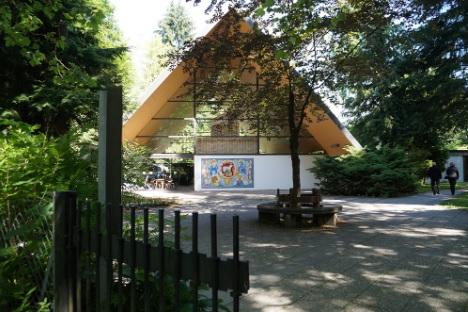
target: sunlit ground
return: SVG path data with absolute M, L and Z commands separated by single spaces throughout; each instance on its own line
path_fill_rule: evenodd
M 208 253 L 209 247 L 209 217 L 203 213 L 218 212 L 220 249 L 226 257 L 231 255 L 232 241 L 231 215 L 238 214 L 241 219 L 241 244 L 242 258 L 250 263 L 250 294 L 242 296 L 241 311 L 468 311 L 468 210 L 452 209 L 438 205 L 439 200 L 452 198 L 445 191 L 438 197 L 426 194 L 394 199 L 382 199 L 342 197 L 326 198 L 328 202 L 341 203 L 344 207 L 338 227 L 332 230 L 310 229 L 291 229 L 257 224 L 256 205 L 260 202 L 274 199 L 274 191 L 262 193 L 247 193 L 229 192 L 180 194 L 180 209 L 200 212 L 200 245 Z
M 464 191 L 466 192 L 459 193 L 455 195 L 455 196 L 448 200 L 443 202 L 442 204 L 445 206 L 447 206 L 453 208 L 463 208 L 468 210 L 468 191 Z

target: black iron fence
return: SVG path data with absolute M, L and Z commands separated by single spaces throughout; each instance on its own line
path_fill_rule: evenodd
M 239 311 L 239 297 L 249 289 L 249 269 L 248 262 L 241 261 L 239 255 L 239 216 L 233 216 L 233 258 L 221 259 L 218 254 L 217 223 L 216 215 L 210 215 L 210 256 L 199 252 L 199 238 L 198 213 L 191 213 L 191 235 L 190 239 L 191 251 L 183 251 L 184 242 L 180 211 L 174 211 L 173 216 L 165 216 L 165 210 L 141 206 L 123 207 L 122 235 L 112 235 L 110 223 L 110 207 L 78 203 L 74 192 L 60 192 L 55 194 L 54 204 L 55 212 L 54 254 L 55 258 L 55 311 L 214 311 L 229 310 L 227 303 L 219 299 L 219 291 L 230 292 L 232 311 Z

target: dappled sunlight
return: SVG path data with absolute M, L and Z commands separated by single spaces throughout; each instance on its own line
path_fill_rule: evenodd
M 281 281 L 281 277 L 277 275 L 267 274 L 264 274 L 260 275 L 251 275 L 250 280 L 252 282 L 258 282 L 266 284 L 272 284 L 277 283 Z
M 258 223 L 256 205 L 260 202 L 274 199 L 274 192 L 257 193 L 237 192 L 191 192 L 185 197 L 177 195 L 179 204 L 171 208 L 180 208 L 184 215 L 194 211 L 199 212 L 199 228 L 200 250 L 209 255 L 209 213 L 218 213 L 219 243 L 219 254 L 225 257 L 232 255 L 232 214 L 240 215 L 241 258 L 250 264 L 251 288 L 248 294 L 241 297 L 241 311 L 305 312 L 317 311 L 463 311 L 468 302 L 468 215 L 462 211 L 447 209 L 436 204 L 437 199 L 430 196 L 414 196 L 392 199 L 359 198 L 353 197 L 327 198 L 325 202 L 335 202 L 344 206 L 336 228 L 288 228 Z M 190 218 L 185 219 L 184 224 L 190 234 Z
M 248 243 L 250 244 L 246 244 L 246 246 L 256 248 L 256 247 L 260 248 L 264 248 L 268 247 L 273 248 L 286 248 L 293 247 L 297 247 L 300 245 L 287 245 L 268 243 Z
M 316 276 L 320 277 L 323 282 L 325 283 L 325 287 L 329 289 L 333 289 L 337 287 L 352 283 L 352 279 L 342 274 L 335 272 L 316 272 L 315 270 Z M 310 270 L 308 273 L 309 273 L 310 276 Z
M 450 237 L 459 236 L 467 236 L 467 231 L 463 230 L 443 228 L 429 228 L 420 227 L 416 228 L 411 229 L 407 228 L 400 229 L 402 228 L 381 228 L 367 229 L 365 232 L 374 234 L 377 233 L 400 236 L 418 238 L 422 238 L 444 236 Z
M 170 198 L 170 199 L 189 200 L 198 201 L 206 199 L 208 196 L 206 195 L 194 193 L 177 193 L 173 191 L 169 190 L 161 189 L 157 189 L 155 190 L 145 190 L 134 192 L 137 194 L 147 198 L 161 198 L 165 199 Z
M 468 255 L 465 255 L 457 253 L 449 253 L 448 256 L 456 258 L 460 258 L 466 260 L 464 261 L 468 261 Z
M 399 284 L 402 282 L 401 278 L 400 278 L 392 273 L 393 274 L 386 274 L 378 273 L 371 271 L 364 270 L 360 270 L 362 276 L 372 282 L 375 282 L 387 285 L 394 285 Z
M 466 294 L 461 290 L 457 289 L 458 285 L 451 285 L 451 287 L 444 287 L 440 286 L 428 287 L 426 288 L 424 293 L 419 294 L 419 301 L 434 311 L 454 311 L 454 306 L 458 305 L 463 306 L 466 302 Z
M 352 247 L 357 248 L 370 249 L 373 254 L 381 256 L 393 256 L 397 255 L 397 254 L 394 250 L 383 248 L 367 246 L 359 244 L 353 244 Z
M 245 298 L 249 303 L 250 311 L 292 311 L 290 305 L 299 299 L 305 295 L 303 294 L 299 294 L 298 295 L 296 291 L 296 296 L 291 295 L 285 290 L 280 287 L 273 286 L 271 287 L 266 286 L 261 288 L 252 288 L 249 293 Z M 295 307 L 294 311 L 309 311 L 296 308 Z
M 466 255 L 455 253 L 450 253 L 447 255 L 446 262 L 449 265 L 454 265 L 460 268 L 463 268 L 468 270 L 468 255 Z M 468 272 L 467 275 L 467 284 L 468 282 Z

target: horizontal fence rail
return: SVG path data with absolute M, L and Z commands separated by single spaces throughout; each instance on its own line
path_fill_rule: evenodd
M 63 239 L 57 241 L 64 246 L 74 246 L 74 250 L 67 247 L 65 256 L 61 252 L 55 253 L 64 257 L 55 261 L 71 261 L 77 254 L 80 264 L 63 267 L 63 262 L 55 265 L 64 270 L 67 281 L 62 283 L 69 292 L 63 291 L 58 295 L 68 296 L 59 308 L 70 307 L 67 311 L 208 311 L 227 310 L 226 303 L 221 302 L 218 295 L 219 291 L 229 292 L 232 298 L 232 311 L 239 311 L 239 297 L 249 289 L 249 263 L 239 260 L 239 216 L 233 216 L 233 258 L 221 259 L 218 254 L 217 218 L 215 214 L 210 215 L 210 256 L 199 252 L 198 213 L 191 213 L 191 224 L 190 251 L 182 250 L 182 240 L 187 241 L 181 225 L 181 213 L 177 209 L 170 218 L 166 219 L 165 209 L 154 209 L 147 206 L 132 206 L 123 208 L 123 216 L 122 224 L 124 229 L 122 237 L 111 234 L 110 219 L 110 206 L 103 207 L 97 204 L 72 204 L 76 197 L 69 200 L 55 201 L 59 205 L 67 207 L 56 207 L 56 214 L 63 208 L 69 212 L 64 215 L 71 223 L 74 233 L 67 232 Z M 71 194 L 66 192 L 60 193 L 66 196 Z M 70 213 L 70 209 L 75 209 L 75 213 Z
M 180 252 L 170 247 L 161 248 L 157 246 L 152 246 L 148 247 L 143 242 L 135 241 L 136 262 L 131 266 L 137 269 L 145 269 L 147 260 L 149 263 L 149 272 L 155 272 L 163 268 L 162 263 L 166 264 L 164 267 L 165 273 L 174 276 L 178 273 L 181 280 L 191 280 L 197 264 L 193 261 L 195 255 L 191 252 Z M 224 291 L 233 290 L 234 281 L 236 278 L 233 273 L 234 269 L 235 261 L 231 259 L 221 260 L 198 253 L 199 282 L 212 287 L 216 286 L 214 280 L 215 271 L 211 268 L 218 266 L 218 289 Z M 133 246 L 131 241 L 121 241 L 119 237 L 113 236 L 111 241 L 112 245 L 112 260 L 121 258 L 122 262 L 128 264 L 132 263 Z M 239 262 L 239 275 L 242 282 L 239 286 L 239 291 L 243 293 L 247 292 L 249 288 L 248 278 L 249 274 L 247 262 Z M 81 246 L 81 251 L 97 253 L 99 242 L 95 240 L 91 240 L 91 248 L 88 241 L 83 240 Z M 108 235 L 100 235 L 101 246 L 107 243 Z M 83 235 L 97 236 L 94 230 L 89 232 L 83 232 Z M 180 272 L 177 272 L 177 262 L 181 263 Z M 108 255 L 102 255 L 106 260 Z M 160 254 L 164 255 L 162 260 Z

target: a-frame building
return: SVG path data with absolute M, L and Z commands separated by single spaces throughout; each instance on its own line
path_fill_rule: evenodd
M 179 64 L 173 70 L 164 72 L 148 89 L 141 101 L 141 105 L 123 125 L 123 139 L 148 146 L 153 149 L 154 158 L 173 158 L 193 159 L 193 181 L 195 190 L 224 189 L 249 189 L 254 190 L 265 189 L 288 188 L 292 186 L 291 162 L 289 154 L 288 134 L 282 133 L 274 136 L 264 135 L 259 131 L 251 129 L 245 120 L 222 120 L 222 114 L 213 111 L 210 99 L 197 99 L 192 91 L 197 85 L 196 77 L 183 70 L 183 65 Z M 307 123 L 301 133 L 300 143 L 301 173 L 302 188 L 312 188 L 316 182 L 313 175 L 308 169 L 312 167 L 314 158 L 324 154 L 334 156 L 346 153 L 344 146 L 361 146 L 324 103 L 314 103 L 314 111 L 320 111 L 321 119 L 309 115 L 312 122 Z M 257 82 L 255 71 L 242 76 L 242 81 L 248 84 Z M 248 31 L 251 26 L 247 21 L 241 21 L 240 31 Z M 218 30 L 219 21 L 207 35 Z

